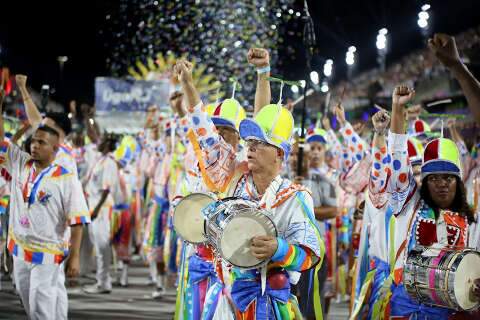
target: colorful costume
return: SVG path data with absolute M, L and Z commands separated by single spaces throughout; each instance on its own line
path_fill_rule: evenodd
M 21 151 L 19 147 L 4 140 L 0 146 L 0 164 L 11 176 L 10 218 L 9 222 L 8 249 L 10 253 L 14 258 L 14 273 L 16 281 L 16 286 L 28 316 L 33 319 L 67 319 L 68 300 L 65 285 L 65 277 L 63 261 L 67 258 L 69 250 L 70 234 L 70 226 L 90 223 L 90 217 L 76 173 L 72 173 L 63 167 L 53 163 L 39 172 L 29 154 Z
M 380 294 L 373 298 L 381 304 L 380 317 L 385 319 L 389 316 L 431 318 L 446 319 L 455 312 L 448 309 L 424 305 L 414 300 L 406 293 L 402 279 L 404 262 L 409 251 L 419 245 L 428 247 L 433 245 L 466 247 L 469 236 L 469 229 L 466 217 L 447 210 L 440 210 L 437 214 L 422 198 L 413 177 L 408 158 L 407 135 L 390 133 L 388 144 L 389 153 L 386 148 L 379 150 L 379 156 L 375 158 L 371 190 L 380 194 L 384 193 L 388 194 L 389 208 L 387 212 L 391 212 L 389 242 L 390 262 L 379 262 L 378 268 L 385 269 L 384 275 L 386 279 L 381 286 Z M 441 138 L 432 141 L 426 146 L 423 158 L 422 173 L 422 180 L 431 174 L 447 174 L 462 177 L 459 152 L 454 142 L 448 139 Z
M 259 269 L 243 271 L 234 267 L 232 271 L 233 282 L 231 294 L 237 318 L 248 319 L 266 319 L 274 317 L 278 319 L 292 319 L 299 315 L 296 298 L 290 294 L 290 282 L 296 283 L 299 276 L 298 272 L 315 266 L 323 258 L 323 242 L 320 237 L 313 213 L 313 202 L 310 194 L 305 190 L 278 176 L 274 179 L 263 196 L 259 195 L 254 185 L 252 175 L 248 170 L 245 162 L 237 163 L 235 151 L 219 135 L 212 121 L 205 111 L 202 103 L 189 109 L 191 124 L 201 156 L 199 163 L 207 185 L 228 195 L 256 201 L 263 207 L 273 211 L 273 218 L 279 234 L 277 251 L 268 266 L 266 293 L 262 294 Z M 264 107 L 253 120 L 243 120 L 240 125 L 240 135 L 245 140 L 255 139 L 265 141 L 283 150 L 286 159 L 290 150 L 289 140 L 293 129 L 293 118 L 287 110 L 277 105 L 270 105 Z M 206 303 L 214 305 L 219 301 L 212 299 Z

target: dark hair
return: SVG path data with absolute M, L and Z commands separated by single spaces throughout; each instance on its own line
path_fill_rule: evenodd
M 58 126 L 64 131 L 65 135 L 67 135 L 71 133 L 72 129 L 72 124 L 70 119 L 69 119 L 67 114 L 59 112 L 50 112 L 46 113 L 45 117 L 52 119 L 56 124 Z
M 455 212 L 462 216 L 467 218 L 469 224 L 475 222 L 475 218 L 474 213 L 472 209 L 469 205 L 467 201 L 467 195 L 464 183 L 459 177 L 455 176 L 457 185 L 455 196 L 452 204 L 450 209 Z M 439 214 L 439 209 L 431 197 L 427 184 L 426 177 L 425 177 L 422 182 L 420 193 L 423 200 L 434 210 L 437 219 Z
M 30 154 L 31 152 L 30 146 L 31 146 L 32 135 L 29 135 L 25 140 L 23 143 L 22 147 L 24 151 Z
M 112 133 L 107 133 L 105 132 L 100 143 L 98 148 L 100 152 L 112 152 L 116 149 L 116 145 L 118 141 L 119 141 L 117 136 Z
M 38 131 L 43 131 L 55 136 L 55 137 L 59 138 L 59 135 L 58 131 L 46 125 L 40 125 L 37 130 Z

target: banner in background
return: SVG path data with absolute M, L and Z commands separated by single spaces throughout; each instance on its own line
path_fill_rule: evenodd
M 130 80 L 111 78 L 99 77 L 95 79 L 95 103 L 97 113 L 122 112 L 144 112 L 152 105 L 156 105 L 160 108 L 168 106 L 170 85 L 169 80 L 152 81 Z

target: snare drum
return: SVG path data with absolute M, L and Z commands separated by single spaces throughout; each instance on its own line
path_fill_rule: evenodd
M 274 223 L 265 210 L 260 209 L 256 203 L 240 199 L 233 198 L 223 200 L 211 205 L 204 209 L 204 215 L 207 217 L 205 230 L 208 240 L 222 257 L 226 261 L 234 266 L 245 269 L 250 269 L 257 268 L 268 262 L 254 257 L 250 251 L 251 239 L 257 236 L 270 236 L 277 237 L 277 231 Z
M 480 278 L 480 253 L 470 249 L 456 250 L 448 248 L 435 249 L 435 248 L 416 247 L 409 254 L 404 269 L 403 281 L 407 292 L 412 297 L 418 301 L 425 304 L 457 310 L 471 311 L 479 307 L 479 303 L 472 294 L 473 280 Z
M 176 231 L 181 237 L 185 241 L 195 244 L 203 243 L 207 241 L 205 234 L 205 221 L 202 210 L 215 200 L 212 196 L 201 193 L 192 193 L 181 200 L 175 208 L 173 216 L 173 224 Z

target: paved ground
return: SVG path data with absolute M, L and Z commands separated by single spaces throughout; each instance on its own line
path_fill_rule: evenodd
M 130 284 L 128 288 L 114 287 L 113 293 L 108 295 L 87 295 L 83 293 L 79 287 L 69 288 L 69 319 L 87 319 L 91 320 L 104 319 L 126 320 L 139 319 L 139 320 L 148 319 L 164 320 L 173 318 L 173 313 L 175 306 L 175 292 L 173 289 L 168 291 L 166 296 L 159 300 L 152 300 L 149 296 L 153 289 L 145 284 L 148 271 L 146 267 L 138 265 L 130 268 L 129 272 L 130 278 L 129 277 Z M 0 292 L 0 319 L 16 320 L 26 318 L 21 305 L 19 299 L 14 292 L 10 281 L 6 279 L 2 279 L 2 289 Z M 330 314 L 328 318 L 334 320 L 342 320 L 348 318 L 347 305 L 344 303 L 332 305 Z M 82 277 L 79 281 L 80 285 L 94 283 L 93 277 L 90 279 Z

